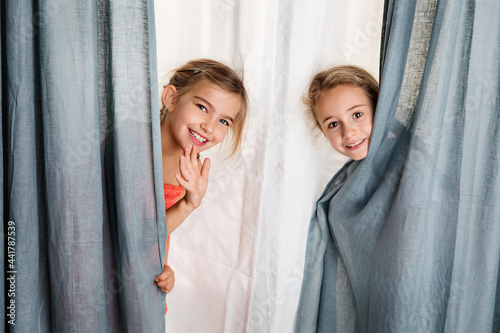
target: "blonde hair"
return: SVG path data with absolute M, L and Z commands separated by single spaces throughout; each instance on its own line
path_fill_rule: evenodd
M 349 85 L 361 88 L 363 89 L 372 102 L 375 110 L 377 103 L 379 91 L 379 84 L 367 71 L 359 67 L 351 65 L 345 65 L 341 66 L 336 66 L 321 72 L 315 75 L 309 87 L 308 94 L 303 98 L 304 104 L 308 107 L 306 111 L 309 117 L 314 121 L 315 125 L 319 126 L 316 107 L 320 98 L 325 91 L 332 89 L 340 85 Z
M 200 59 L 190 61 L 184 65 L 172 71 L 173 73 L 169 81 L 168 85 L 173 85 L 176 89 L 175 99 L 178 100 L 185 94 L 199 84 L 205 82 L 214 83 L 222 89 L 240 96 L 241 102 L 240 108 L 230 128 L 231 134 L 231 149 L 228 157 L 233 156 L 236 152 L 241 144 L 248 107 L 248 97 L 243 82 L 243 78 L 238 76 L 234 70 L 227 66 L 217 61 L 209 59 Z M 160 118 L 162 124 L 166 118 L 168 113 L 165 105 L 162 99 L 162 107 L 160 111 Z

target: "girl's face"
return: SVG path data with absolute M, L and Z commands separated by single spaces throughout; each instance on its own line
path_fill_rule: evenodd
M 187 92 L 179 99 L 175 101 L 176 88 L 170 85 L 165 88 L 163 94 L 164 103 L 167 107 L 169 113 L 165 121 L 165 125 L 170 138 L 175 147 L 182 149 L 196 145 L 199 152 L 209 149 L 222 141 L 226 135 L 229 128 L 233 123 L 240 108 L 240 97 L 236 94 L 224 90 L 212 83 L 200 83 Z
M 319 99 L 316 109 L 319 126 L 333 148 L 340 153 L 354 160 L 359 160 L 364 159 L 367 155 L 372 128 L 374 115 L 374 106 L 371 100 L 362 88 L 349 85 L 340 85 L 324 92 Z

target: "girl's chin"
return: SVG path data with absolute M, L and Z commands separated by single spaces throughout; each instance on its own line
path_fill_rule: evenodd
M 360 160 L 365 159 L 368 153 L 367 151 L 361 152 L 363 151 L 346 151 L 334 149 L 334 150 L 343 155 L 353 160 Z
M 214 146 L 209 143 L 208 143 L 200 145 L 193 142 L 194 143 L 191 143 L 190 147 L 195 146 L 198 153 L 209 149 L 213 147 Z
M 362 154 L 361 152 L 357 154 L 352 154 L 352 156 L 348 156 L 352 158 L 350 159 L 357 160 L 361 160 L 365 158 L 366 158 L 368 152 L 363 152 Z

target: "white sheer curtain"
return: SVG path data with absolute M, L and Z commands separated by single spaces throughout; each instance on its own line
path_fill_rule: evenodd
M 173 233 L 169 261 L 176 274 L 176 286 L 167 298 L 169 309 L 166 318 L 167 332 L 293 332 L 302 279 L 307 231 L 314 204 L 327 182 L 346 160 L 332 150 L 321 134 L 312 130 L 304 115 L 304 107 L 301 100 L 314 73 L 333 65 L 352 63 L 364 67 L 377 78 L 383 1 L 355 0 L 350 1 L 332 0 L 265 1 L 205 0 L 175 1 L 155 0 L 157 36 L 159 81 L 163 83 L 167 72 L 191 59 L 204 57 L 216 59 L 243 70 L 250 99 L 250 114 L 246 136 L 240 155 L 226 161 L 224 147 L 205 153 L 212 158 L 209 189 L 201 207 L 178 229 Z

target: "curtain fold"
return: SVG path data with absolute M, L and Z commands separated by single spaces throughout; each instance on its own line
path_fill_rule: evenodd
M 158 102 L 156 83 L 156 55 L 152 1 L 49 2 L 27 1 L 7 2 L 2 5 L 2 115 L 5 207 L 4 228 L 10 220 L 15 227 L 15 269 L 5 266 L 6 276 L 15 276 L 15 296 L 6 298 L 5 302 L 15 301 L 15 325 L 9 328 L 23 332 L 121 332 L 158 332 L 164 330 L 163 303 L 164 296 L 153 283 L 154 277 L 161 272 L 166 233 L 164 208 L 154 197 L 163 198 L 159 139 Z
M 500 84 L 500 4 L 494 1 L 443 1 L 429 0 L 412 2 L 389 0 L 386 4 L 381 60 L 381 89 L 369 154 L 363 161 L 349 163 L 334 176 L 319 199 L 309 229 L 305 271 L 296 332 L 494 332 L 500 329 L 499 269 L 500 265 L 500 180 L 498 176 Z

